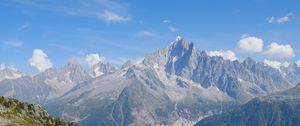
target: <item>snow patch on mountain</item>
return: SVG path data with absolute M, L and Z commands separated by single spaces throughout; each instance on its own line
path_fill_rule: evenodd
M 13 67 L 9 67 L 2 65 L 1 64 L 0 75 L 0 81 L 7 79 L 14 79 L 19 78 L 25 75 L 25 74 L 22 73 L 18 71 L 14 68 Z
M 288 67 L 289 65 L 290 64 L 286 62 L 282 63 L 278 61 L 264 60 L 263 63 L 268 66 L 272 67 L 272 68 L 280 70 L 282 66 L 283 67 Z
M 89 70 L 89 75 L 94 78 L 101 76 L 105 74 L 111 73 L 116 71 L 117 68 L 112 65 L 111 63 L 107 62 L 103 62 L 99 61 L 98 63 L 92 66 L 91 67 Z

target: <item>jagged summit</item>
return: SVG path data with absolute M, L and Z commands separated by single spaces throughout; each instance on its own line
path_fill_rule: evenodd
M 183 56 L 187 54 L 187 53 L 191 54 L 192 52 L 196 50 L 194 46 L 193 42 L 191 42 L 179 36 L 177 36 L 174 42 L 173 41 L 169 47 L 168 46 L 169 50 L 170 56 Z
M 179 41 L 183 39 L 182 37 L 178 35 L 175 40 L 175 41 Z
M 80 66 L 79 62 L 76 60 L 78 59 L 72 58 L 68 61 L 67 66 Z
M 175 41 L 172 42 L 170 46 L 172 47 L 177 46 L 181 46 L 185 48 L 187 48 L 191 45 L 193 45 L 193 42 L 189 42 L 188 40 L 183 38 L 184 37 L 178 36 L 177 36 L 175 40 Z
M 117 70 L 118 69 L 109 62 L 104 62 L 100 61 L 100 62 L 94 65 L 90 68 L 89 73 L 91 76 L 95 78 L 96 77 L 98 77 L 104 74 L 111 73 Z
M 129 60 L 130 61 L 126 61 L 121 67 L 121 69 L 122 69 L 132 66 L 134 63 L 133 62 Z
M 242 63 L 247 66 L 251 65 L 255 65 L 256 63 L 256 61 L 249 57 L 247 57 Z

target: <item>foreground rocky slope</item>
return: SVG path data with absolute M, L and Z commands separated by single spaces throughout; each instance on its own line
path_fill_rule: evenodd
M 195 125 L 198 126 L 295 126 L 300 124 L 300 83 L 297 86 L 289 90 L 254 99 L 242 106 L 238 108 L 231 112 L 226 113 L 219 115 L 212 116 L 204 119 Z
M 1 96 L 0 99 L 0 125 L 3 126 L 53 126 L 75 126 L 76 124 L 74 123 L 64 122 L 57 118 L 54 118 L 49 115 L 46 111 L 39 106 L 37 105 L 25 103 L 19 101 L 15 99 L 11 99 L 5 98 Z

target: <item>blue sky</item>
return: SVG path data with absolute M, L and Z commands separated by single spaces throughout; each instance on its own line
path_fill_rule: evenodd
M 70 58 L 84 59 L 88 54 L 95 53 L 99 54 L 109 61 L 118 66 L 127 60 L 137 60 L 150 53 L 169 44 L 178 34 L 189 40 L 193 41 L 199 50 L 212 51 L 218 51 L 211 54 L 215 55 L 229 51 L 233 52 L 238 59 L 242 59 L 249 56 L 262 61 L 266 59 L 270 61 L 293 62 L 299 59 L 300 52 L 297 50 L 300 46 L 300 15 L 300 1 L 296 0 L 227 0 L 222 2 L 219 0 L 148 0 L 79 0 L 65 0 L 61 1 L 41 0 L 3 0 L 0 4 L 0 14 L 1 18 L 0 25 L 0 64 L 12 65 L 18 69 L 30 73 L 37 73 L 36 66 L 29 63 L 35 49 L 40 49 L 42 52 L 42 58 L 47 58 L 46 62 L 51 62 L 51 66 L 60 67 L 66 64 Z M 261 39 L 264 46 L 251 45 L 250 51 L 243 47 L 242 40 L 246 43 L 258 44 Z

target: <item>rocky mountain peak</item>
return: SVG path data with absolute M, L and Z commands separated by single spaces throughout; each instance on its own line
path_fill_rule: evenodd
M 248 64 L 252 64 L 257 62 L 256 61 L 249 57 L 247 57 L 243 62 Z
M 242 63 L 245 67 L 251 67 L 257 64 L 256 61 L 255 61 L 249 57 L 245 59 Z
M 133 62 L 129 60 L 130 61 L 126 61 L 122 66 L 121 69 L 122 69 L 132 66 L 134 63 Z
M 73 58 L 69 60 L 67 64 L 67 67 L 76 67 L 80 66 L 79 62 L 74 58 Z
M 0 81 L 1 81 L 5 79 L 14 79 L 24 76 L 24 74 L 11 67 L 1 67 L 0 72 Z
M 189 41 L 179 36 L 177 36 L 174 42 L 173 41 L 169 47 L 169 50 L 172 56 L 173 55 L 184 55 L 181 53 L 183 53 L 189 50 L 194 50 L 194 46 L 193 42 L 189 42 Z
M 98 77 L 104 74 L 111 73 L 117 70 L 117 69 L 114 65 L 109 62 L 103 63 L 105 62 L 100 62 L 94 65 L 90 68 L 89 72 L 92 77 Z

